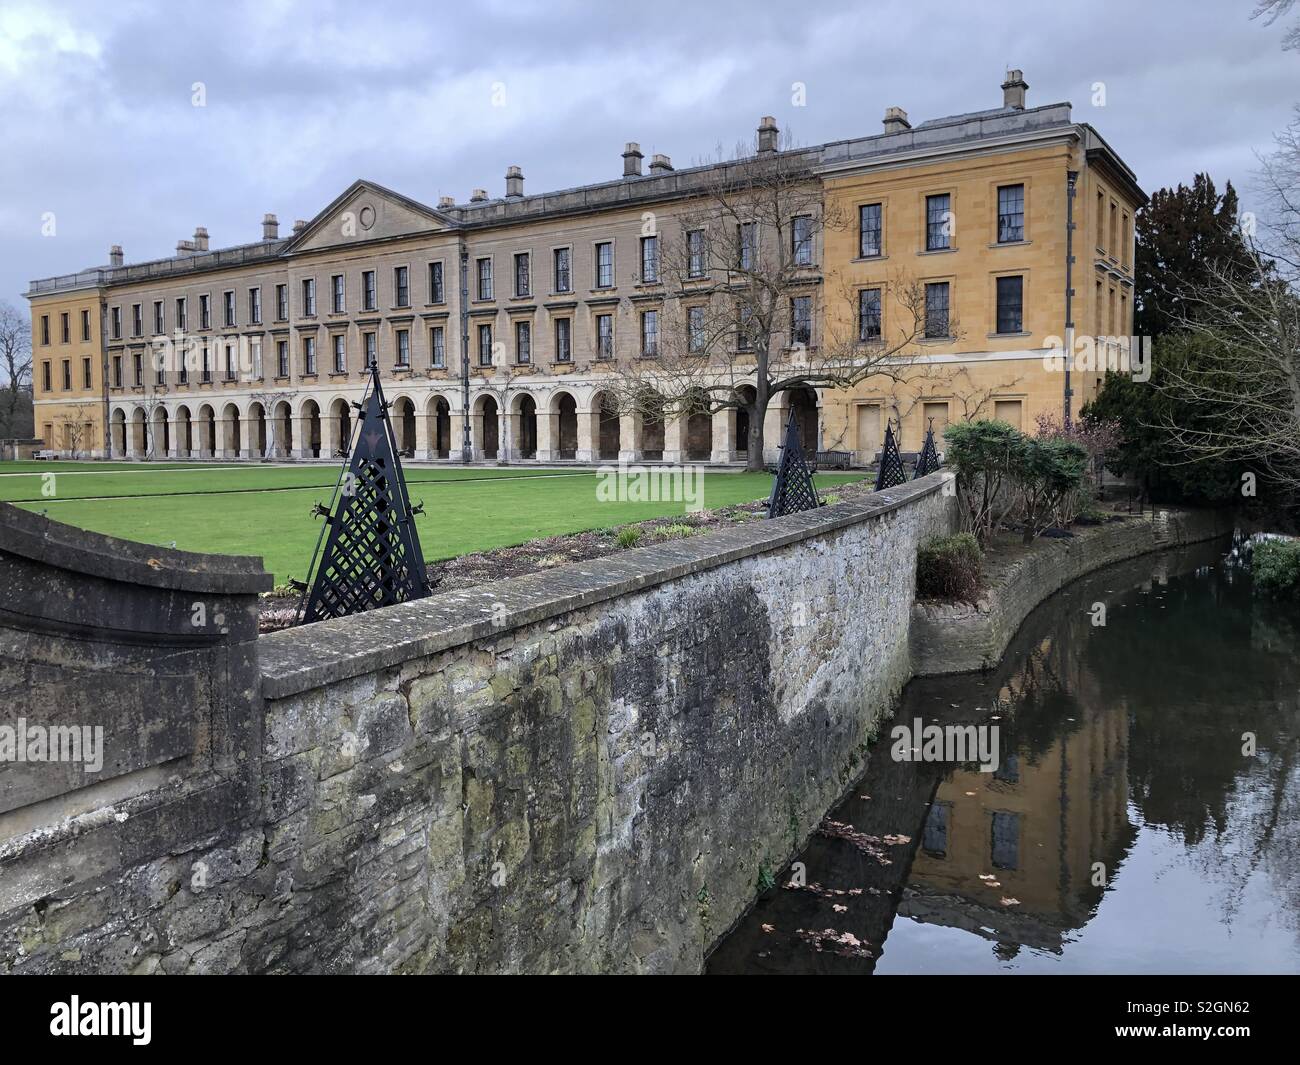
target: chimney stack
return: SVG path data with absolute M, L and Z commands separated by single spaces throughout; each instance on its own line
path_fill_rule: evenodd
M 670 172 L 674 170 L 668 155 L 658 153 L 653 155 L 649 168 L 652 174 L 660 174 Z
M 506 198 L 522 198 L 524 194 L 523 188 L 524 178 L 522 170 L 519 166 L 509 166 L 506 172 Z
M 472 190 L 470 201 L 472 203 L 484 202 L 487 201 L 488 197 L 486 189 L 477 188 Z
M 124 263 L 124 256 L 122 246 L 116 244 L 111 246 L 110 250 L 109 263 L 110 267 L 121 267 Z
M 911 128 L 906 111 L 898 106 L 888 107 L 882 120 L 885 134 L 900 132 Z
M 274 240 L 278 239 L 278 221 L 277 216 L 273 213 L 265 213 L 262 221 L 263 235 L 263 240 Z
M 177 241 L 176 250 L 176 257 L 179 258 L 191 256 L 195 250 L 193 241 L 181 239 Z
M 643 155 L 639 148 L 639 144 L 635 142 L 628 142 L 622 155 L 624 162 L 624 177 L 642 176 L 641 163 Z
M 455 207 L 455 201 L 454 197 L 448 196 L 441 196 L 438 200 L 438 209 L 447 209 Z
M 209 250 L 209 236 L 206 227 L 198 226 L 195 231 L 193 241 L 195 250 L 201 252 L 205 252 Z
M 778 137 L 779 131 L 774 116 L 763 116 L 757 129 L 758 137 L 758 154 L 763 155 L 775 153 L 778 147 Z
M 1006 80 L 1001 86 L 1004 96 L 1004 107 L 1020 110 L 1025 108 L 1028 85 L 1025 81 L 1021 70 L 1008 70 Z
M 293 232 L 295 235 L 301 233 L 307 227 L 308 223 L 306 220 L 298 219 L 293 224 Z

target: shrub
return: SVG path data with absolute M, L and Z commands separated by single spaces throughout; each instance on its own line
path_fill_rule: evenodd
M 1267 593 L 1276 596 L 1300 597 L 1300 540 L 1290 539 L 1269 539 L 1258 542 L 1253 548 L 1251 562 L 1252 576 L 1255 586 Z
M 620 530 L 617 534 L 616 541 L 621 548 L 630 548 L 636 545 L 640 540 L 642 536 L 642 529 L 635 527 L 630 527 Z
M 978 596 L 983 558 L 983 553 L 975 536 L 967 531 L 953 535 L 932 539 L 918 548 L 917 563 L 917 595 L 923 598 L 973 602 Z
M 1075 442 L 1062 439 L 1022 438 L 1017 451 L 1013 471 L 1018 497 L 1018 515 L 1025 543 L 1029 543 L 1051 525 L 1068 526 L 1073 519 L 1076 508 L 1086 488 L 1088 457 L 1084 447 Z
M 676 523 L 656 529 L 656 535 L 662 539 L 679 539 L 693 536 L 697 531 L 696 527 L 685 523 Z
M 993 531 L 999 526 L 1014 502 L 1010 489 L 1018 449 L 1025 438 L 1010 424 L 998 421 L 980 420 L 948 424 L 944 433 L 946 441 L 945 463 L 956 471 L 963 527 L 975 536 L 981 546 L 987 543 Z

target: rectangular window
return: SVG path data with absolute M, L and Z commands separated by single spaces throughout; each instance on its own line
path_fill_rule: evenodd
M 1021 400 L 996 400 L 994 406 L 994 416 L 995 420 L 1007 423 L 1018 429 L 1022 429 L 1023 413 L 1023 405 Z
M 48 315 L 41 315 L 41 342 L 44 347 L 50 345 L 50 323 Z
M 153 306 L 154 328 L 155 335 L 161 335 L 165 333 L 165 323 L 164 302 L 161 300 L 155 300 Z
M 200 316 L 200 330 L 206 330 L 211 328 L 210 298 L 210 294 L 200 294 L 199 298 Z
M 162 387 L 166 385 L 166 366 L 165 357 L 162 352 L 158 352 L 154 357 L 156 373 L 156 382 L 157 386 Z
M 136 387 L 143 387 L 143 357 L 141 353 L 136 353 L 132 355 L 133 363 L 133 382 Z
M 641 313 L 641 356 L 646 357 L 653 357 L 658 355 L 658 312 L 652 310 Z
M 185 331 L 188 327 L 187 304 L 187 297 L 180 297 L 175 302 L 175 308 L 176 328 Z
M 601 242 L 595 246 L 595 267 L 596 283 L 595 288 L 612 288 L 614 283 L 613 274 L 613 244 L 609 242 Z
M 342 313 L 346 310 L 345 287 L 344 274 L 332 275 L 331 282 L 331 309 L 333 313 Z
M 492 326 L 488 324 L 479 324 L 478 329 L 478 363 L 480 367 L 491 367 L 493 363 L 492 336 Z
M 567 293 L 572 291 L 572 283 L 570 265 L 570 248 L 556 248 L 553 253 L 554 279 L 554 292 L 559 293 Z
M 63 359 L 61 367 L 62 373 L 62 387 L 64 391 L 70 391 L 72 386 L 71 361 L 67 359 Z
M 991 865 L 1000 869 L 1015 870 L 1019 868 L 1018 860 L 1020 831 L 1019 814 L 1008 812 L 993 812 L 992 816 L 991 831 Z
M 641 237 L 641 280 L 643 284 L 655 283 L 659 282 L 659 256 L 658 241 L 656 236 Z
M 706 347 L 705 318 L 705 308 L 701 306 L 692 306 L 687 309 L 688 341 L 689 351 L 693 354 L 700 354 L 704 352 Z
M 446 363 L 445 352 L 445 332 L 443 326 L 433 326 L 430 331 L 430 341 L 431 367 L 440 369 L 445 368 Z
M 603 359 L 612 358 L 614 346 L 613 316 L 609 314 L 596 315 L 597 357 Z
M 998 334 L 1011 333 L 1017 334 L 1023 332 L 1023 278 L 1018 276 L 996 278 L 996 330 Z
M 753 347 L 752 327 L 753 323 L 753 309 L 751 305 L 743 303 L 738 307 L 737 326 L 737 351 L 751 351 Z
M 1098 250 L 1104 250 L 1105 201 L 1104 191 L 1099 190 L 1096 197 L 1096 246 Z
M 923 830 L 921 846 L 927 855 L 937 858 L 946 858 L 948 851 L 948 841 L 951 803 L 943 802 L 935 802 L 930 808 Z
M 791 234 L 794 265 L 811 265 L 813 261 L 812 217 L 808 216 L 795 216 L 792 221 Z
M 441 304 L 445 302 L 443 267 L 443 261 L 429 262 L 429 303 L 434 304 Z
M 565 318 L 556 319 L 555 328 L 556 335 L 555 342 L 556 361 L 566 363 L 571 361 L 572 357 L 571 336 L 572 324 L 571 319 Z
M 90 358 L 83 358 L 83 388 L 90 389 L 93 385 L 92 362 Z
M 410 367 L 410 334 L 408 329 L 398 329 L 396 333 L 396 366 L 401 367 Z
M 316 297 L 315 282 L 313 278 L 307 278 L 302 280 L 302 312 L 304 316 L 314 316 L 316 313 Z
M 209 350 L 206 344 L 201 348 L 201 372 L 200 383 L 211 383 L 212 379 L 212 374 Z
M 229 381 L 235 380 L 236 376 L 235 353 L 233 344 L 225 344 L 225 379 Z
M 951 217 L 951 198 L 949 194 L 926 196 L 926 251 L 950 249 Z
M 332 338 L 333 354 L 333 372 L 339 374 L 346 373 L 347 369 L 346 350 L 346 333 L 335 333 Z
M 111 337 L 114 339 L 121 339 L 122 332 L 121 307 L 113 307 L 111 311 Z M 46 321 L 46 334 L 45 343 L 49 344 L 48 331 L 48 321 Z
M 81 312 L 81 325 L 82 341 L 91 341 L 91 321 L 89 309 L 83 309 Z
M 123 370 L 122 357 L 116 354 L 113 358 L 113 379 L 114 387 L 119 388 L 123 388 Z M 48 392 L 48 372 L 46 383 Z M 48 371 L 48 363 L 46 366 Z
M 288 341 L 284 340 L 279 340 L 276 345 L 277 353 L 277 377 L 286 379 L 289 375 L 288 357 Z
M 738 268 L 743 271 L 752 269 L 754 262 L 754 258 L 756 235 L 755 223 L 742 223 L 737 226 L 738 242 Z
M 61 336 L 61 342 L 65 344 L 70 343 L 70 316 L 68 312 L 63 312 L 60 314 Z
M 514 257 L 514 296 L 519 297 L 525 297 L 531 295 L 530 258 L 530 253 L 516 253 Z
M 516 354 L 516 361 L 520 364 L 531 364 L 531 322 L 521 321 L 515 324 Z
M 1109 234 L 1110 242 L 1108 247 L 1109 251 L 1109 255 L 1112 259 L 1117 258 L 1118 248 L 1118 211 L 1116 203 L 1112 201 L 1109 207 L 1109 214 L 1110 218 L 1109 229 Z
M 287 284 L 277 284 L 275 289 L 276 293 L 276 319 L 279 321 L 285 321 L 288 317 L 288 309 Z
M 926 283 L 925 290 L 925 317 L 924 330 L 925 338 L 950 338 L 949 325 L 950 287 L 948 282 Z
M 52 391 L 51 363 L 45 360 L 42 364 L 42 373 L 43 391 L 47 393 Z M 114 357 L 119 359 L 121 357 Z
M 863 258 L 877 257 L 883 254 L 882 203 L 860 205 L 859 212 L 860 240 L 859 256 Z
M 492 258 L 479 258 L 477 262 L 477 300 L 491 300 L 493 296 Z
M 688 275 L 694 278 L 704 277 L 706 269 L 705 231 L 697 229 L 687 232 Z
M 178 383 L 183 385 L 188 383 L 188 370 L 185 357 L 182 357 L 177 360 L 178 364 L 177 377 Z
M 377 282 L 375 270 L 363 271 L 362 277 L 363 289 L 363 310 L 372 311 L 377 308 Z
M 234 291 L 227 291 L 223 293 L 223 318 L 225 327 L 232 327 L 236 325 L 235 295 Z
M 363 348 L 367 366 L 377 364 L 378 359 L 377 348 L 377 334 L 374 332 L 368 332 L 363 335 Z
M 316 375 L 316 345 L 315 338 L 311 336 L 303 337 L 303 375 Z
M 132 335 L 138 337 L 143 334 L 143 305 L 139 303 L 132 305 Z
M 410 307 L 409 281 L 409 268 L 405 266 L 398 266 L 394 270 L 395 307 Z
M 812 316 L 812 299 L 809 295 L 791 298 L 791 344 L 808 346 L 811 342 Z
M 858 341 L 869 343 L 879 341 L 882 336 L 882 314 L 881 291 L 878 287 L 859 290 L 858 309 Z
M 259 381 L 263 379 L 262 350 L 261 340 L 257 338 L 250 339 L 250 358 L 252 374 L 255 379 Z
M 999 243 L 1017 242 L 1024 240 L 1024 184 L 1016 184 L 998 187 L 998 235 L 997 239 Z
M 254 325 L 261 324 L 262 320 L 261 313 L 261 291 L 260 287 L 253 287 L 248 290 L 248 307 L 249 323 Z

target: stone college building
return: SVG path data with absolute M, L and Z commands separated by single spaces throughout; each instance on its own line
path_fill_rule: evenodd
M 643 231 L 648 210 L 665 236 L 707 187 L 715 166 L 676 170 L 667 156 L 655 155 L 646 169 L 637 144 L 627 144 L 616 179 L 552 193 L 526 194 L 521 168 L 509 167 L 501 197 L 476 189 L 466 203 L 444 198 L 433 207 L 362 179 L 285 237 L 269 213 L 258 241 L 213 250 L 202 226 L 168 258 L 129 265 L 115 244 L 108 265 L 30 283 L 36 430 L 52 451 L 132 457 L 221 459 L 331 458 L 345 446 L 372 356 L 381 368 L 403 450 L 419 459 L 460 461 L 466 438 L 475 458 L 530 462 L 632 460 L 743 462 L 748 416 L 735 408 L 655 421 L 614 402 L 620 367 L 655 356 L 668 282 L 660 269 L 658 240 Z M 1044 358 L 1072 332 L 1115 338 L 1131 333 L 1134 213 L 1146 199 L 1131 172 L 1090 125 L 1073 121 L 1068 102 L 1027 108 L 1025 80 L 1011 71 L 999 107 L 911 124 L 903 109 L 890 107 L 877 134 L 798 149 L 823 210 L 850 223 L 821 230 L 796 249 L 807 295 L 791 299 L 789 342 L 815 351 L 826 336 L 848 332 L 867 349 L 894 328 L 884 295 L 906 275 L 924 290 L 925 327 L 909 357 L 916 372 L 902 382 L 872 377 L 849 389 L 798 389 L 776 393 L 765 419 L 765 447 L 773 459 L 790 406 L 795 407 L 806 445 L 872 462 L 888 419 L 901 424 L 903 449 L 918 449 L 927 424 L 993 415 L 1029 430 L 1040 411 L 1062 414 L 1067 377 Z M 1074 412 L 1096 393 L 1102 371 L 1085 368 L 1069 378 Z M 758 129 L 758 154 L 779 153 L 776 122 L 764 117 Z

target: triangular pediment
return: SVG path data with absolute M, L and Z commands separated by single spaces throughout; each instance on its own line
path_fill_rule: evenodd
M 359 180 L 309 222 L 302 232 L 295 235 L 284 250 L 286 254 L 340 247 L 438 231 L 453 227 L 450 220 L 433 209 L 369 181 Z

